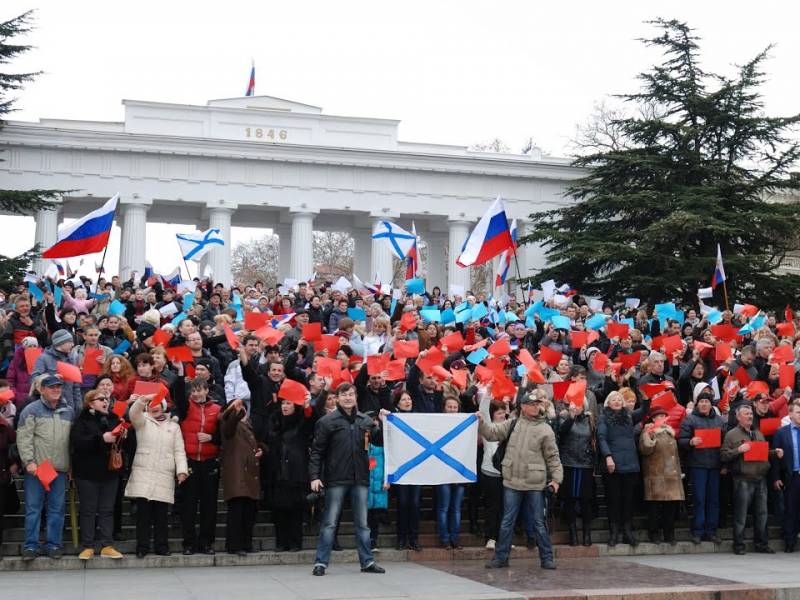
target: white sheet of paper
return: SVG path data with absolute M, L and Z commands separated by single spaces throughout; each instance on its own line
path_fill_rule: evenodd
M 698 291 L 698 297 L 701 299 L 705 299 L 714 297 L 713 296 L 713 288 L 709 287 L 707 288 L 699 288 Z
M 625 303 L 626 308 L 628 308 L 635 309 L 639 307 L 640 303 L 640 299 L 639 298 L 629 297 L 631 298 L 626 298 Z
M 590 309 L 595 312 L 601 312 L 603 308 L 603 300 L 601 299 L 590 299 L 589 302 Z
M 465 290 L 464 286 L 455 284 L 451 284 L 448 289 L 448 294 L 451 296 L 459 296 L 463 298 L 464 294 L 465 294 Z
M 544 300 L 549 300 L 555 295 L 556 289 L 555 281 L 551 279 L 542 283 L 541 286 L 543 293 Z
M 178 313 L 178 309 L 174 302 L 170 302 L 170 303 L 160 308 L 159 311 L 162 316 L 166 318 Z

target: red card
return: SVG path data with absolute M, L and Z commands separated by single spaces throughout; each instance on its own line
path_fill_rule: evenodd
M 474 342 L 474 340 L 472 344 L 467 343 L 464 348 L 465 353 L 471 352 L 477 349 L 482 348 L 486 346 L 489 340 L 488 339 L 484 339 L 479 342 Z
M 769 456 L 769 443 L 765 441 L 751 441 L 747 442 L 751 447 L 749 451 L 744 454 L 744 460 L 748 462 L 763 462 L 768 460 Z
M 50 490 L 50 484 L 57 478 L 58 474 L 52 465 L 46 458 L 44 461 L 38 464 L 35 474 L 42 484 L 48 493 Z
M 315 360 L 317 374 L 323 377 L 330 377 L 334 378 L 340 374 L 342 366 L 340 360 L 334 358 L 318 357 Z
M 673 335 L 671 336 L 665 336 L 662 341 L 663 345 L 663 349 L 666 356 L 671 360 L 675 352 L 679 351 L 683 351 L 683 343 L 681 338 L 677 335 Z
M 172 361 L 176 360 L 182 362 L 193 362 L 194 360 L 191 350 L 186 346 L 176 346 L 174 347 L 166 348 L 166 353 L 169 360 Z
M 467 386 L 467 369 L 449 369 L 452 376 L 452 383 L 462 390 L 465 390 Z
M 697 340 L 693 340 L 693 347 L 700 352 L 701 356 L 707 356 L 715 347 L 711 345 Z
M 564 399 L 577 406 L 583 406 L 587 385 L 586 379 L 571 382 L 564 396 Z
M 151 401 L 151 405 L 160 403 L 165 398 L 168 391 L 162 382 L 152 382 L 137 380 L 131 395 L 154 395 L 154 397 Z
M 171 333 L 167 331 L 162 329 L 158 329 L 153 335 L 151 341 L 154 346 L 166 346 L 173 337 Z
M 677 405 L 677 401 L 671 390 L 668 390 L 654 397 L 651 401 L 651 409 L 658 407 L 662 408 L 668 412 L 675 406 Z
M 546 346 L 541 346 L 540 348 L 539 355 L 541 360 L 546 363 L 553 367 L 557 366 L 562 357 L 562 353 L 557 351 L 553 350 Z
M 80 369 L 76 366 L 69 363 L 58 361 L 56 364 L 56 373 L 61 376 L 65 382 L 82 383 L 82 375 Z
M 635 351 L 627 354 L 621 353 L 617 354 L 616 360 L 620 362 L 622 366 L 625 370 L 635 367 L 639 364 L 641 358 L 641 354 L 639 351 Z
M 489 353 L 495 356 L 503 356 L 509 354 L 511 351 L 511 347 L 508 339 L 504 338 L 493 343 L 488 349 Z
M 246 330 L 255 331 L 269 324 L 271 320 L 270 315 L 266 313 L 263 313 L 250 311 L 245 313 L 244 318 L 244 326 Z
M 528 380 L 534 383 L 541 384 L 546 383 L 546 379 L 544 376 L 538 363 L 534 363 L 531 367 L 527 369 L 526 376 Z
M 494 373 L 491 392 L 493 397 L 498 400 L 507 396 L 513 398 L 516 396 L 517 390 L 512 380 L 504 375 Z
M 416 328 L 417 320 L 415 313 L 412 311 L 404 312 L 400 320 L 400 325 L 401 331 L 410 331 Z
M 790 363 L 794 361 L 794 355 L 792 347 L 788 345 L 782 344 L 775 348 L 769 358 L 769 362 L 772 364 L 786 363 Z
M 315 350 L 320 351 L 327 350 L 329 359 L 335 357 L 340 347 L 340 337 L 333 335 L 322 335 L 319 340 L 315 344 Z
M 407 341 L 399 340 L 394 341 L 394 355 L 397 359 L 416 358 L 419 354 L 419 340 L 413 340 Z M 448 346 L 448 350 L 450 350 L 450 346 Z M 462 341 L 462 347 L 463 345 L 463 339 Z
M 97 360 L 103 356 L 103 351 L 98 348 L 86 348 L 84 352 L 84 358 L 82 368 L 83 375 L 98 375 L 102 369 L 102 364 Z
M 616 338 L 620 339 L 625 338 L 629 335 L 629 325 L 626 323 L 620 323 L 613 321 L 608 321 L 606 324 L 606 335 L 610 338 Z
M 747 386 L 752 381 L 745 367 L 740 366 L 735 370 L 734 376 L 742 387 Z
M 662 382 L 660 383 L 655 383 L 643 384 L 639 386 L 640 391 L 648 398 L 652 398 L 656 395 L 666 390 L 668 386 L 666 382 Z
M 663 347 L 663 336 L 659 335 L 660 336 L 653 337 L 651 341 L 651 349 L 654 351 L 660 351 Z
M 440 343 L 441 346 L 446 346 L 450 353 L 459 351 L 464 347 L 465 343 L 464 339 L 460 332 L 455 332 L 441 338 Z
M 784 337 L 793 338 L 796 332 L 794 322 L 788 322 L 786 323 L 780 323 L 776 324 L 776 329 L 777 333 L 780 337 Z
M 397 381 L 404 380 L 406 377 L 405 367 L 406 359 L 399 359 L 390 361 L 387 367 L 388 372 L 385 379 L 389 381 Z
M 517 356 L 519 361 L 524 365 L 529 372 L 534 368 L 538 368 L 538 364 L 528 350 L 522 347 L 519 351 Z
M 276 329 L 268 325 L 266 325 L 253 332 L 255 336 L 265 341 L 269 345 L 273 346 L 278 344 L 285 334 L 284 332 Z
M 721 429 L 695 429 L 694 436 L 702 438 L 702 442 L 694 448 L 706 449 L 721 447 Z
M 571 342 L 571 347 L 574 349 L 579 349 L 584 346 L 588 345 L 588 341 L 589 333 L 586 331 L 573 331 L 569 334 Z
M 238 338 L 234 332 L 228 324 L 224 322 L 223 327 L 227 343 L 228 343 L 232 350 L 236 350 L 240 346 L 240 342 Z
M 480 364 L 476 366 L 474 373 L 480 383 L 484 384 L 484 385 L 490 382 L 494 376 L 494 373 L 489 369 Z
M 730 324 L 719 324 L 711 326 L 712 335 L 719 340 L 730 342 L 734 340 L 738 337 L 738 330 Z
M 775 434 L 775 433 L 781 426 L 781 418 L 778 417 L 774 418 L 762 418 L 759 423 L 759 430 L 765 437 L 769 437 Z
M 556 382 L 552 382 L 553 396 L 554 401 L 558 401 L 563 400 L 572 382 L 566 381 L 558 381 Z
M 755 316 L 759 311 L 758 307 L 754 305 L 750 304 L 744 304 L 740 310 L 740 314 L 745 317 L 748 318 Z
M 42 353 L 44 349 L 37 347 L 33 348 L 26 348 L 24 351 L 25 360 L 28 373 L 30 374 L 34 371 L 35 364 L 38 358 Z
M 505 371 L 506 363 L 501 358 L 491 357 L 484 360 L 484 365 L 494 373 L 496 374 L 505 375 Z
M 306 341 L 311 342 L 315 342 L 321 340 L 322 333 L 321 322 L 315 322 L 313 323 L 308 323 L 302 327 L 302 336 Z
M 417 358 L 416 365 L 423 373 L 429 374 L 433 366 L 437 365 L 441 365 L 445 357 L 442 351 L 434 347 L 428 349 L 425 357 L 421 357 Z
M 380 375 L 382 371 L 386 370 L 391 359 L 390 353 L 383 353 L 381 354 L 367 357 L 367 371 L 369 375 Z
M 746 392 L 747 397 L 752 398 L 758 394 L 762 394 L 769 397 L 769 387 L 767 383 L 763 381 L 752 381 L 747 385 Z
M 731 347 L 728 343 L 724 342 L 718 342 L 715 347 L 715 360 L 719 362 L 723 362 L 727 360 L 732 357 L 732 351 Z
M 795 384 L 795 368 L 793 364 L 783 364 L 779 366 L 779 387 L 784 388 L 788 387 L 793 389 Z
M 441 365 L 434 365 L 431 370 L 431 372 L 438 381 L 443 382 L 451 378 L 451 373 Z
M 193 363 L 185 363 L 184 366 L 185 376 L 189 378 L 190 379 L 194 379 L 196 375 L 196 371 Z
M 127 403 L 122 401 L 116 400 L 113 405 L 112 410 L 111 408 L 112 413 L 116 414 L 120 419 L 124 418 L 127 408 Z
M 592 367 L 594 371 L 600 372 L 604 372 L 609 362 L 608 356 L 602 352 L 598 351 L 599 352 L 595 352 L 592 358 Z
M 0 391 L 0 405 L 7 404 L 10 400 L 14 399 L 15 395 L 14 391 L 10 389 Z
M 308 389 L 303 384 L 286 378 L 283 382 L 278 392 L 278 398 L 284 399 L 301 406 L 305 404 L 306 398 L 308 394 Z

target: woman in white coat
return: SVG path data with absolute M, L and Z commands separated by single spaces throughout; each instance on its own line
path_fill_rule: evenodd
M 166 556 L 170 554 L 168 546 L 168 505 L 174 503 L 175 477 L 180 484 L 188 477 L 188 468 L 181 431 L 177 421 L 171 420 L 167 412 L 166 400 L 151 405 L 152 395 L 135 397 L 129 415 L 136 432 L 137 447 L 133 462 L 131 474 L 124 495 L 136 499 L 137 510 L 136 521 L 137 544 L 136 553 L 138 558 L 143 558 L 150 551 L 151 531 L 155 538 L 155 551 L 157 555 Z

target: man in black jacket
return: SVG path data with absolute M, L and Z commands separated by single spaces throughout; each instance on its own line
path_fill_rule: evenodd
M 385 573 L 384 569 L 376 564 L 370 546 L 370 531 L 367 521 L 367 501 L 370 477 L 368 451 L 370 440 L 378 444 L 382 443 L 379 425 L 372 419 L 356 409 L 356 389 L 352 384 L 344 383 L 337 388 L 338 401 L 336 409 L 317 422 L 309 462 L 310 485 L 313 492 L 318 493 L 325 488 L 325 511 L 320 529 L 313 575 L 322 576 L 328 566 L 338 520 L 342 509 L 345 496 L 349 494 L 353 514 L 357 547 L 362 573 Z
M 377 414 L 382 408 L 390 412 L 392 408 L 392 403 L 390 395 L 391 391 L 382 374 L 369 375 L 366 362 L 365 362 L 356 378 L 354 382 L 357 392 L 358 411 L 365 413 L 372 413 Z

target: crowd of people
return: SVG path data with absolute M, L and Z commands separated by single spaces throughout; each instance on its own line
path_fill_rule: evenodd
M 633 515 L 645 512 L 649 541 L 676 544 L 675 523 L 681 514 L 691 514 L 691 540 L 719 542 L 717 530 L 725 522 L 732 524 L 736 554 L 745 553 L 745 520 L 753 511 L 755 551 L 769 553 L 767 513 L 780 520 L 784 551 L 793 553 L 800 524 L 800 407 L 797 379 L 796 322 L 789 308 L 781 320 L 750 305 L 722 311 L 705 306 L 613 306 L 594 299 L 557 294 L 536 302 L 404 287 L 393 292 L 316 281 L 269 289 L 262 282 L 228 287 L 200 278 L 172 287 L 157 276 L 138 279 L 32 281 L 1 293 L 0 400 L 0 513 L 12 512 L 17 483 L 22 478 L 25 518 L 24 560 L 62 557 L 68 486 L 75 484 L 79 503 L 80 559 L 123 556 L 114 546 L 121 537 L 125 497 L 136 517 L 136 556 L 167 555 L 170 514 L 180 516 L 184 554 L 214 554 L 219 486 L 227 506 L 225 551 L 240 555 L 255 551 L 253 530 L 260 507 L 271 510 L 278 551 L 297 551 L 303 546 L 303 523 L 313 513 L 320 528 L 313 574 L 323 576 L 338 542 L 339 521 L 345 501 L 351 505 L 362 571 L 382 574 L 373 556 L 382 528 L 394 527 L 397 547 L 420 551 L 421 486 L 386 484 L 382 439 L 383 419 L 390 413 L 475 413 L 480 420 L 475 484 L 445 484 L 432 489 L 439 547 L 461 548 L 462 506 L 470 526 L 495 553 L 487 568 L 506 567 L 516 527 L 538 548 L 542 568 L 555 568 L 547 516 L 565 520 L 570 545 L 592 545 L 592 527 L 601 494 L 608 510 L 609 545 L 638 544 Z M 389 524 L 388 509 L 393 496 L 396 520 Z

